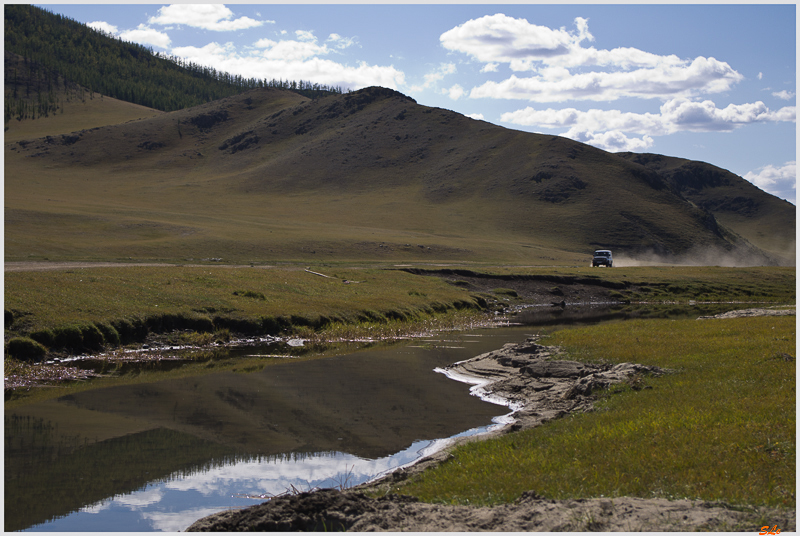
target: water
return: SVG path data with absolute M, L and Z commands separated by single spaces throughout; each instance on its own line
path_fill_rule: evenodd
M 290 490 L 308 491 L 315 488 L 340 487 L 361 483 L 411 462 L 442 447 L 443 441 L 418 441 L 406 449 L 388 457 L 370 460 L 339 452 L 323 453 L 269 460 L 256 460 L 234 462 L 187 475 L 153 482 L 134 492 L 99 501 L 65 517 L 28 528 L 29 531 L 89 532 L 94 531 L 182 531 L 198 519 L 220 511 L 250 506 L 264 501 L 266 497 L 280 494 Z M 465 433 L 480 433 L 489 427 L 481 427 Z
M 409 463 L 444 445 L 449 437 L 483 432 L 510 409 L 471 397 L 468 386 L 451 380 L 433 369 L 500 347 L 507 342 L 521 342 L 534 331 L 528 328 L 503 328 L 464 333 L 448 333 L 434 338 L 413 340 L 386 348 L 308 360 L 276 360 L 262 370 L 245 373 L 225 371 L 137 384 L 94 389 L 6 411 L 5 529 L 39 531 L 176 531 L 213 512 L 258 504 L 267 496 L 297 490 L 355 485 Z

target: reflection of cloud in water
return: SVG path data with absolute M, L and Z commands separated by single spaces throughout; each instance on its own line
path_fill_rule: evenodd
M 148 487 L 142 490 L 110 499 L 105 499 L 97 503 L 82 508 L 80 511 L 91 514 L 99 514 L 109 509 L 114 505 L 127 507 L 132 510 L 137 510 L 160 502 L 163 498 L 164 494 L 162 490 L 158 488 Z
M 416 443 L 406 450 L 391 456 L 374 460 L 363 459 L 349 454 L 339 452 L 310 454 L 263 461 L 240 462 L 233 465 L 221 466 L 164 483 L 165 488 L 182 491 L 197 491 L 205 496 L 227 494 L 267 494 L 276 495 L 291 489 L 292 485 L 299 490 L 306 490 L 316 487 L 337 487 L 343 484 L 352 485 L 360 483 L 417 459 L 422 451 L 436 442 L 426 441 Z
M 107 499 L 105 499 L 97 503 L 84 507 L 81 511 L 86 513 L 93 514 L 98 514 L 110 508 L 110 503 L 112 502 Z
M 154 531 L 173 532 L 180 532 L 185 530 L 186 528 L 199 519 L 219 512 L 223 508 L 215 507 L 208 507 L 206 508 L 201 508 L 185 510 L 180 512 L 147 512 L 142 514 L 142 517 L 150 522 Z
M 163 498 L 164 494 L 162 490 L 157 488 L 151 488 L 118 497 L 114 499 L 119 505 L 126 506 L 133 510 L 142 508 L 150 505 L 159 503 Z
M 407 465 L 446 446 L 452 438 L 430 441 L 418 441 L 405 450 L 390 456 L 374 460 L 364 459 L 346 453 L 332 452 L 309 454 L 289 454 L 285 456 L 246 460 L 232 460 L 227 464 L 218 464 L 210 468 L 192 473 L 176 473 L 162 480 L 151 483 L 138 491 L 102 501 L 81 510 L 82 514 L 91 513 L 98 526 L 116 527 L 122 519 L 135 518 L 134 523 L 148 527 L 147 530 L 175 532 L 183 530 L 198 519 L 226 509 L 246 507 L 262 501 L 257 495 L 277 495 L 294 489 L 305 491 L 316 488 L 351 486 L 367 481 L 399 467 Z M 59 519 L 48 524 L 48 530 L 59 530 Z M 488 427 L 471 430 L 458 435 L 469 435 L 485 431 Z M 66 518 L 64 527 L 70 522 Z

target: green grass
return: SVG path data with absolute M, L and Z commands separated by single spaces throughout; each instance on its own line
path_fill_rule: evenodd
M 317 272 L 326 271 L 330 277 L 321 277 L 297 268 L 271 269 L 248 267 L 127 267 L 76 269 L 63 271 L 9 272 L 5 274 L 5 309 L 13 314 L 13 322 L 5 327 L 7 335 L 29 336 L 46 345 L 73 347 L 88 336 L 96 338 L 98 332 L 113 339 L 115 330 L 122 341 L 149 331 L 162 332 L 180 329 L 207 331 L 226 329 L 236 332 L 274 333 L 299 329 L 316 330 L 326 326 L 415 320 L 456 309 L 473 308 L 477 304 L 467 291 L 447 284 L 436 278 L 415 276 L 401 271 L 316 268 Z
M 289 263 L 281 268 L 204 266 L 119 266 L 5 273 L 6 336 L 29 337 L 48 347 L 79 348 L 83 343 L 95 349 L 105 342 L 113 345 L 141 340 L 147 333 L 187 329 L 205 333 L 226 328 L 232 332 L 271 333 L 302 330 L 308 337 L 326 327 L 332 340 L 346 337 L 338 333 L 369 332 L 392 333 L 402 331 L 404 323 L 449 310 L 475 307 L 479 300 L 461 286 L 446 284 L 437 277 L 425 277 L 394 270 L 347 267 L 340 264 L 322 264 L 312 270 L 331 277 L 321 277 Z M 690 300 L 771 302 L 793 302 L 795 298 L 795 273 L 793 268 L 637 267 L 598 271 L 587 268 L 561 268 L 515 269 L 516 275 L 551 276 L 611 285 L 616 300 L 656 302 Z M 487 267 L 483 272 L 504 275 L 513 269 Z M 500 287 L 493 293 L 512 297 L 516 290 Z M 357 324 L 372 324 L 360 329 Z
M 392 490 L 433 502 L 468 504 L 495 504 L 514 500 L 525 490 L 533 490 L 551 499 L 628 496 L 696 499 L 795 508 L 796 470 L 795 317 L 763 317 L 725 320 L 664 320 L 630 321 L 556 332 L 544 342 L 564 346 L 572 356 L 588 361 L 633 362 L 669 368 L 676 372 L 659 378 L 645 378 L 646 390 L 614 388 L 597 404 L 597 411 L 550 422 L 536 429 L 459 447 L 449 461 Z

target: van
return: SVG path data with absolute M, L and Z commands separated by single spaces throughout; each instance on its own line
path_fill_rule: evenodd
M 592 267 L 595 267 L 603 265 L 607 267 L 612 267 L 613 264 L 612 253 L 610 250 L 596 250 L 594 253 L 592 263 Z

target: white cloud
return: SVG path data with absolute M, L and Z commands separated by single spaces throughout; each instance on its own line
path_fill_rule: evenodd
M 298 39 L 302 41 L 316 42 L 316 38 L 312 31 L 298 30 L 295 33 Z
M 119 37 L 126 41 L 134 42 L 144 45 L 150 45 L 165 48 L 169 47 L 171 41 L 168 35 L 155 29 L 149 27 L 141 23 L 136 29 L 124 31 L 119 34 Z
M 456 65 L 453 63 L 442 63 L 435 70 L 424 75 L 424 83 L 421 85 L 415 85 L 408 89 L 411 92 L 417 92 L 432 87 L 439 81 L 443 80 L 446 75 L 453 74 L 457 71 Z M 463 88 L 462 93 L 463 95 Z
M 733 105 L 720 109 L 710 100 L 700 102 L 686 99 L 672 99 L 661 106 L 659 114 L 592 109 L 583 112 L 574 108 L 537 110 L 531 107 L 503 114 L 500 121 L 526 126 L 536 126 L 549 129 L 568 128 L 564 136 L 611 151 L 632 151 L 650 148 L 653 144 L 653 136 L 663 136 L 682 131 L 705 132 L 731 131 L 746 124 L 765 122 L 796 122 L 796 107 L 785 107 L 772 112 L 761 102 Z M 629 138 L 626 133 L 642 136 L 641 138 Z
M 474 113 L 472 114 L 466 114 L 466 118 L 467 117 L 478 120 L 483 120 L 485 119 L 483 114 L 478 113 Z
M 789 91 L 783 90 L 779 92 L 773 92 L 772 95 L 778 98 L 785 100 L 790 100 L 795 97 L 795 93 Z
M 730 131 L 744 124 L 770 122 L 796 122 L 796 107 L 785 107 L 773 112 L 761 101 L 739 105 L 731 104 L 722 109 L 718 109 L 712 101 L 695 102 L 683 99 L 674 99 L 661 106 L 661 114 L 675 131 L 680 130 L 703 131 Z
M 224 5 L 220 4 L 173 4 L 159 8 L 157 16 L 151 17 L 148 22 L 152 24 L 167 25 L 172 24 L 185 25 L 215 31 L 235 31 L 260 26 L 266 22 L 275 22 L 273 21 L 258 21 L 245 16 L 233 20 L 233 12 Z
M 587 19 L 575 18 L 575 31 L 555 30 L 501 14 L 471 20 L 442 34 L 439 40 L 446 49 L 467 54 L 479 62 L 486 63 L 485 71 L 496 71 L 498 64 L 506 63 L 514 72 L 534 72 L 530 77 L 512 76 L 500 82 L 490 81 L 472 89 L 470 98 L 521 99 L 539 102 L 561 102 L 569 100 L 611 101 L 625 97 L 666 99 L 727 91 L 744 77 L 726 63 L 712 58 L 698 57 L 692 60 L 682 60 L 674 55 L 663 56 L 632 48 L 618 48 L 611 50 L 598 50 L 593 47 L 585 48 L 580 43 L 595 39 L 589 31 Z
M 632 151 L 640 151 L 648 149 L 654 144 L 653 139 L 647 135 L 640 138 L 630 138 L 620 131 L 610 131 L 598 133 L 574 129 L 570 129 L 564 136 L 611 152 Z
M 582 132 L 618 131 L 653 136 L 667 135 L 682 131 L 706 132 L 715 131 L 731 131 L 745 124 L 764 122 L 796 122 L 796 107 L 785 107 L 772 112 L 761 101 L 739 105 L 732 104 L 720 110 L 710 99 L 700 102 L 687 99 L 672 99 L 661 106 L 659 114 L 592 109 L 584 112 L 573 108 L 537 110 L 531 107 L 503 114 L 500 121 L 527 126 L 537 126 L 547 128 L 559 128 L 570 127 Z
M 796 161 L 790 161 L 779 167 L 768 165 L 761 168 L 755 172 L 749 172 L 744 175 L 744 178 L 758 187 L 767 192 L 787 200 L 795 204 L 796 202 Z
M 335 33 L 333 33 L 328 36 L 327 42 L 331 42 L 337 49 L 343 49 L 347 48 L 356 44 L 356 38 L 344 37 Z
M 453 100 L 457 100 L 465 94 L 464 88 L 457 83 L 448 89 L 442 89 L 442 94 L 446 95 Z
M 526 19 L 515 19 L 502 14 L 496 14 L 471 20 L 440 35 L 440 41 L 446 49 L 466 53 L 482 62 L 512 63 L 518 61 L 540 60 L 568 54 L 571 48 L 585 38 L 589 37 L 588 33 L 570 33 L 563 30 L 555 30 L 542 26 L 531 25 Z
M 241 55 L 232 43 L 221 44 L 213 42 L 203 47 L 177 47 L 172 50 L 172 54 L 198 64 L 212 67 L 217 70 L 254 78 L 294 80 L 306 80 L 321 84 L 356 89 L 374 85 L 396 89 L 405 82 L 404 73 L 391 66 L 368 65 L 365 61 L 355 66 L 346 65 L 318 57 L 329 52 L 328 48 L 315 42 L 297 41 L 274 41 L 263 39 L 256 43 L 257 48 L 263 48 L 263 51 L 254 51 L 249 55 Z
M 331 51 L 325 46 L 320 46 L 314 41 L 306 41 L 283 40 L 278 42 L 267 39 L 261 39 L 255 43 L 255 47 L 265 49 L 261 56 L 269 60 L 292 62 L 303 61 L 316 56 L 328 54 Z
M 501 82 L 489 81 L 471 90 L 470 96 L 474 98 L 521 99 L 538 102 L 559 102 L 574 100 L 612 101 L 626 97 L 669 99 L 677 97 L 688 97 L 703 93 L 714 93 L 727 90 L 742 77 L 727 65 L 714 58 L 697 58 L 688 65 L 664 65 L 649 69 L 603 72 L 595 71 L 573 74 L 563 67 L 558 66 L 542 69 L 539 76 L 520 78 L 514 75 Z
M 85 24 L 89 27 L 107 34 L 116 36 L 118 32 L 118 27 L 115 26 L 103 21 L 96 21 Z

